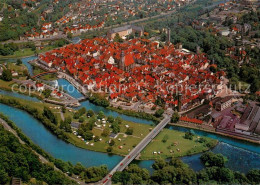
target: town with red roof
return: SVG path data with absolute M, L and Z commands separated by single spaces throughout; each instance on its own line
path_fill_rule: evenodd
M 205 54 L 187 53 L 171 44 L 160 47 L 157 42 L 153 42 L 145 39 L 134 39 L 121 43 L 110 41 L 104 38 L 95 38 L 93 39 L 87 39 L 78 44 L 71 44 L 59 49 L 55 49 L 40 56 L 41 63 L 51 68 L 54 68 L 71 76 L 75 79 L 90 92 L 95 93 L 106 93 L 110 102 L 115 102 L 122 101 L 132 103 L 139 101 L 143 103 L 153 105 L 159 96 L 165 102 L 168 108 L 176 108 L 178 105 L 178 101 L 182 101 L 179 111 L 187 110 L 200 103 L 205 99 L 210 99 L 217 95 L 221 87 L 221 77 L 225 74 L 221 71 L 214 74 L 208 69 L 210 68 L 209 61 Z M 181 99 L 177 99 L 179 94 L 181 94 Z

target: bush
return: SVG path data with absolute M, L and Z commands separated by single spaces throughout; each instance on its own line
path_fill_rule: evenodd
M 105 128 L 102 133 L 101 135 L 104 137 L 105 137 L 109 136 L 110 132 L 109 128 Z
M 80 117 L 79 120 L 80 123 L 83 123 L 85 121 L 84 117 Z
M 4 69 L 2 73 L 2 80 L 7 81 L 12 81 L 12 74 L 10 70 L 8 69 Z
M 124 132 L 128 135 L 133 135 L 133 128 L 127 128 L 126 132 Z
M 212 166 L 220 167 L 224 167 L 225 163 L 225 159 L 223 155 L 219 154 L 215 154 L 212 152 L 207 152 L 203 154 L 202 154 L 200 158 L 204 165 L 208 167 L 214 167 Z
M 186 139 L 193 140 L 193 138 L 194 134 L 190 132 L 186 132 L 184 138 Z
M 97 94 L 93 94 L 90 98 L 89 96 L 89 101 L 94 104 L 105 107 L 108 107 L 110 103 L 109 102 L 106 98 L 101 96 L 102 95 Z
M 159 109 L 155 112 L 154 116 L 158 118 L 161 117 L 162 117 L 162 116 L 164 112 L 164 110 L 163 109 Z
M 165 135 L 162 140 L 163 143 L 166 143 L 169 138 L 169 136 L 167 135 Z
M 97 142 L 101 139 L 100 138 L 99 136 L 95 136 L 94 141 Z
M 115 143 L 114 139 L 113 141 L 112 139 L 109 143 L 110 146 L 113 146 Z
M 113 149 L 110 145 L 107 149 L 108 154 L 109 153 L 112 153 Z

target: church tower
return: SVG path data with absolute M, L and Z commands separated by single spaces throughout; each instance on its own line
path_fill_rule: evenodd
M 167 44 L 170 45 L 171 41 L 171 32 L 170 28 L 167 28 Z
M 121 53 L 119 62 L 118 67 L 119 69 L 124 70 L 125 68 L 125 54 L 123 50 Z
M 181 112 L 182 108 L 182 95 L 180 92 L 178 95 L 178 112 Z

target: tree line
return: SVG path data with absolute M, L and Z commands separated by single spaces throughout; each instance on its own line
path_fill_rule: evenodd
M 202 154 L 200 158 L 205 167 L 205 168 L 198 172 L 195 172 L 185 164 L 178 158 L 173 158 L 170 160 L 164 160 L 162 159 L 156 160 L 152 166 L 154 172 L 150 175 L 147 169 L 143 169 L 139 167 L 135 164 L 132 164 L 126 169 L 122 172 L 117 172 L 113 175 L 112 180 L 113 183 L 126 184 L 260 184 L 260 169 L 254 169 L 250 170 L 246 175 L 242 173 L 233 171 L 226 167 L 225 166 L 226 159 L 223 155 L 219 154 L 215 154 L 211 152 L 206 153 Z
M 108 172 L 108 168 L 104 165 L 95 167 L 87 168 L 78 163 L 74 166 L 73 164 L 69 162 L 65 162 L 59 159 L 56 159 L 51 156 L 43 150 L 38 146 L 33 143 L 32 142 L 28 137 L 24 135 L 20 129 L 16 127 L 16 125 L 5 116 L 2 114 L 0 114 L 0 118 L 7 122 L 10 127 L 15 130 L 20 139 L 26 143 L 26 147 L 36 151 L 38 153 L 47 159 L 58 168 L 63 172 L 68 174 L 70 176 L 74 175 L 78 175 L 84 180 L 87 182 L 95 182 L 101 180 Z M 70 183 L 63 183 L 66 184 L 72 184 Z M 79 165 L 80 167 L 80 173 L 79 170 Z M 54 183 L 49 183 L 52 184 L 56 184 Z M 2 184 L 1 182 L 0 180 L 0 184 Z M 15 176 L 18 177 L 20 176 Z

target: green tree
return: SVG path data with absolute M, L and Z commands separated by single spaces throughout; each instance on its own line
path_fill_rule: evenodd
M 72 39 L 72 33 L 70 31 L 67 35 L 68 40 L 69 39 Z
M 167 164 L 163 159 L 157 159 L 152 166 L 154 170 L 155 169 L 156 170 L 164 168 Z
M 97 142 L 101 139 L 100 138 L 99 136 L 95 136 L 94 141 Z
M 80 117 L 79 120 L 80 123 L 82 123 L 86 120 L 85 119 L 84 117 Z
M 98 119 L 101 119 L 105 118 L 105 115 L 103 111 L 100 111 L 97 116 Z
M 64 106 L 63 105 L 61 111 L 62 109 L 62 113 L 66 113 L 66 107 Z
M 122 124 L 123 120 L 122 118 L 118 116 L 118 117 L 115 118 L 115 122 L 119 124 Z
M 42 92 L 45 98 L 49 98 L 49 96 L 50 96 L 52 91 L 49 89 L 44 89 L 46 90 L 42 90 L 44 91 Z
M 0 169 L 0 184 L 6 184 L 9 180 L 9 179 L 8 175 L 4 169 Z
M 176 123 L 179 121 L 179 116 L 178 112 L 174 112 L 173 116 L 172 114 L 171 122 Z
M 113 146 L 115 143 L 114 139 L 113 141 L 112 139 L 109 143 L 110 146 Z
M 162 142 L 165 143 L 166 143 L 169 138 L 169 136 L 167 134 L 163 137 Z
M 219 180 L 223 183 L 229 183 L 234 181 L 234 175 L 232 171 L 233 170 L 231 170 L 227 168 L 221 167 L 223 168 L 219 168 L 218 172 L 218 176 Z
M 85 132 L 83 135 L 82 135 L 85 140 L 92 140 L 93 138 L 93 133 L 90 131 Z
M 131 127 L 127 128 L 127 129 L 125 133 L 128 135 L 133 135 L 133 131 L 134 131 L 132 127 Z
M 212 152 L 207 152 L 203 154 L 202 154 L 200 158 L 202 162 L 203 162 L 205 166 L 211 167 L 214 166 L 220 167 L 224 167 L 225 163 L 225 159 L 223 155 L 219 154 L 215 154 Z
M 193 138 L 194 134 L 189 131 L 185 133 L 184 138 L 186 139 L 193 140 Z
M 118 33 L 115 35 L 115 36 L 113 41 L 116 42 L 122 43 L 123 41 L 123 40 Z
M 255 184 L 259 184 L 260 182 L 260 170 L 258 169 L 253 169 L 249 171 L 246 176 L 250 182 L 250 183 Z
M 108 154 L 109 153 L 112 153 L 113 149 L 110 145 L 107 149 Z
M 22 64 L 22 60 L 21 59 L 17 59 L 16 64 L 16 65 L 20 66 Z
M 118 123 L 117 122 L 113 122 L 115 123 L 112 123 L 111 128 L 112 128 L 112 132 L 116 134 L 120 132 L 120 127 Z
M 92 110 L 88 110 L 87 112 L 87 116 L 91 117 L 95 115 L 94 111 Z
M 44 106 L 44 110 L 43 115 L 49 119 L 50 121 L 56 125 L 57 125 L 58 122 L 56 117 L 49 108 L 45 107 Z
M 110 132 L 109 128 L 105 128 L 102 133 L 102 136 L 105 137 L 109 136 Z
M 2 73 L 2 79 L 5 81 L 12 81 L 12 74 L 10 70 L 8 69 L 4 69 Z
M 113 116 L 108 116 L 107 120 L 109 123 L 113 123 L 115 120 Z
M 163 109 L 159 109 L 155 112 L 154 116 L 158 118 L 162 116 L 164 112 L 164 110 Z
M 81 163 L 77 163 L 74 167 L 73 171 L 74 173 L 74 174 L 78 175 L 83 171 L 85 170 L 84 165 L 83 167 Z

